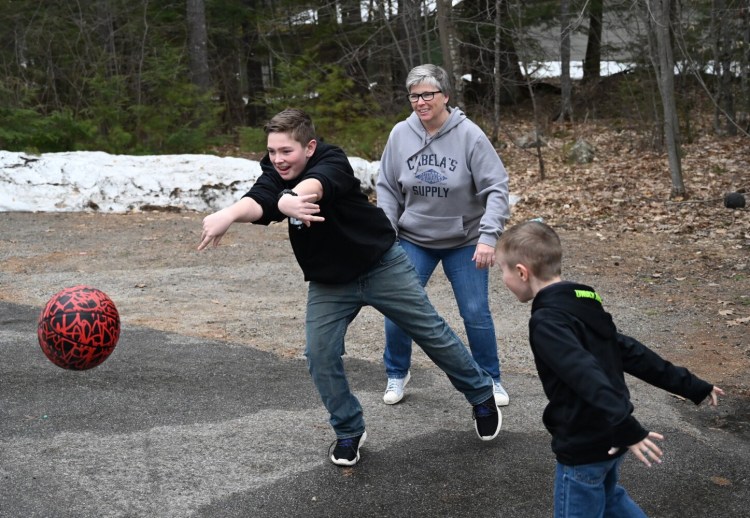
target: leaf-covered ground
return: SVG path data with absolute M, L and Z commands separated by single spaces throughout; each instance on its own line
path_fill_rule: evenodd
M 576 264 L 566 264 L 568 273 L 582 273 L 614 277 L 614 286 L 633 291 L 636 296 L 652 299 L 653 304 L 669 311 L 694 313 L 695 329 L 676 329 L 685 345 L 681 360 L 705 376 L 732 386 L 741 393 L 748 393 L 747 375 L 750 357 L 750 207 L 733 210 L 724 207 L 724 195 L 729 192 L 745 192 L 750 205 L 750 141 L 749 137 L 718 137 L 707 131 L 692 142 L 683 145 L 682 165 L 686 196 L 670 200 L 672 186 L 666 154 L 644 149 L 639 136 L 633 133 L 614 131 L 604 124 L 587 123 L 579 125 L 551 127 L 542 149 L 546 178 L 541 181 L 536 148 L 524 149 L 509 143 L 500 152 L 510 175 L 511 191 L 521 197 L 514 209 L 511 223 L 541 217 L 573 240 L 569 247 L 576 247 Z M 594 161 L 584 164 L 570 163 L 566 158 L 567 150 L 579 139 L 584 139 L 596 148 Z M 530 133 L 531 126 L 511 123 L 505 133 L 517 137 Z M 592 262 L 588 265 L 586 250 L 591 250 Z

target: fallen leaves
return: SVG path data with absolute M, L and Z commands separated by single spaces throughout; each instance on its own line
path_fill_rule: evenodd
M 716 240 L 719 246 L 740 244 L 750 249 L 750 210 L 726 210 L 722 202 L 725 193 L 744 188 L 750 191 L 750 148 L 746 139 L 719 138 L 707 133 L 698 137 L 693 143 L 683 146 L 683 181 L 690 197 L 681 201 L 668 199 L 672 188 L 666 155 L 648 151 L 633 152 L 637 147 L 638 136 L 612 130 L 605 124 L 589 123 L 575 128 L 575 135 L 560 132 L 549 138 L 553 145 L 543 151 L 546 172 L 545 181 L 540 181 L 535 155 L 514 147 L 503 149 L 500 153 L 509 171 L 511 191 L 522 199 L 513 209 L 512 222 L 541 217 L 555 225 L 575 229 L 605 229 L 621 232 L 638 232 L 659 233 Z M 563 151 L 568 140 L 587 139 L 596 142 L 597 156 L 595 162 L 587 164 L 567 164 Z M 528 129 L 510 123 L 508 133 L 523 134 Z M 623 155 L 624 146 L 629 151 Z
M 744 317 L 735 319 L 730 321 L 727 321 L 727 325 L 730 327 L 750 323 L 750 316 L 746 317 Z
M 701 305 L 718 317 L 718 322 L 730 328 L 750 324 L 750 303 L 743 303 L 742 296 L 750 291 L 750 272 L 746 258 L 750 248 L 750 209 L 727 210 L 722 201 L 727 192 L 750 191 L 750 145 L 745 137 L 730 138 L 713 136 L 708 123 L 704 132 L 682 148 L 683 179 L 687 193 L 685 197 L 670 199 L 672 185 L 666 154 L 642 149 L 642 136 L 630 131 L 613 131 L 606 121 L 593 121 L 574 128 L 551 126 L 547 140 L 551 145 L 542 150 L 545 167 L 545 180 L 540 182 L 536 154 L 510 146 L 500 152 L 510 176 L 510 191 L 521 199 L 513 208 L 510 224 L 540 217 L 557 229 L 576 231 L 591 231 L 591 243 L 616 244 L 627 235 L 657 236 L 656 247 L 617 251 L 615 263 L 624 278 L 644 279 L 646 286 L 664 286 L 669 288 L 669 298 L 690 306 Z M 583 138 L 596 145 L 596 159 L 588 164 L 571 164 L 565 161 L 564 151 L 569 143 Z M 529 130 L 520 122 L 508 124 L 508 133 L 523 134 Z M 715 294 L 726 300 L 716 302 Z

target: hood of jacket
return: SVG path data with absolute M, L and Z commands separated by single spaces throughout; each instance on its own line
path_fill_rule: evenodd
M 617 330 L 611 315 L 603 309 L 601 298 L 594 289 L 586 285 L 563 281 L 546 287 L 539 291 L 532 304 L 532 313 L 543 308 L 556 309 L 562 309 L 579 319 L 594 333 L 604 339 L 610 339 L 616 336 Z

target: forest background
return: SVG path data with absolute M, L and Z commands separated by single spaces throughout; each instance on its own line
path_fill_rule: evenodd
M 750 0 L 462 0 L 338 0 L 323 4 L 292 0 L 96 0 L 62 1 L 0 0 L 0 149 L 33 153 L 90 150 L 133 155 L 203 153 L 259 158 L 265 151 L 264 121 L 283 107 L 301 106 L 314 117 L 320 138 L 340 145 L 349 155 L 377 161 L 393 124 L 410 113 L 403 81 L 412 66 L 433 61 L 450 71 L 453 81 L 451 104 L 460 107 L 487 132 L 511 173 L 511 187 L 524 197 L 518 210 L 560 219 L 567 215 L 590 229 L 604 221 L 627 221 L 621 211 L 637 209 L 646 221 L 660 221 L 649 213 L 655 206 L 704 208 L 734 192 L 729 208 L 744 210 L 748 179 L 748 133 L 750 122 Z M 735 223 L 729 233 L 744 248 L 750 241 L 746 228 Z M 689 217 L 708 217 L 702 228 L 717 220 L 693 209 Z M 545 66 L 556 62 L 560 75 L 550 78 Z M 602 74 L 615 62 L 618 72 Z M 571 73 L 578 62 L 581 74 Z
M 206 152 L 231 143 L 243 151 L 261 151 L 266 147 L 260 127 L 270 115 L 290 105 L 303 104 L 316 121 L 322 137 L 340 145 L 351 155 L 377 160 L 392 124 L 410 113 L 403 81 L 410 68 L 421 63 L 438 63 L 450 71 L 453 78 L 452 104 L 463 108 L 501 146 L 519 139 L 506 126 L 520 117 L 539 138 L 554 131 L 550 121 L 577 123 L 606 120 L 611 129 L 636 131 L 642 144 L 659 151 L 694 139 L 706 115 L 714 132 L 726 135 L 746 134 L 750 109 L 750 0 L 709 0 L 685 2 L 674 0 L 464 0 L 339 0 L 323 4 L 294 0 L 188 0 L 184 1 L 116 0 L 60 1 L 0 0 L 0 148 L 44 152 L 88 149 L 131 154 Z M 538 70 L 549 61 L 560 63 L 560 77 L 552 82 Z M 609 77 L 601 74 L 604 63 L 618 62 L 622 71 Z M 570 68 L 577 58 L 582 64 L 581 80 L 572 81 Z M 571 56 L 577 39 L 582 41 L 581 56 Z

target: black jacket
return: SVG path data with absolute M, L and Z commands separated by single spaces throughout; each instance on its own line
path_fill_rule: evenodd
M 713 386 L 691 374 L 687 369 L 674 366 L 633 338 L 618 333 L 610 314 L 604 311 L 598 294 L 588 286 L 560 281 L 543 289 L 534 298 L 529 326 L 531 346 L 539 375 L 549 402 L 543 414 L 544 425 L 552 435 L 552 448 L 559 462 L 569 465 L 583 464 L 602 461 L 613 458 L 607 453 L 611 446 L 621 447 L 619 455 L 627 451 L 626 447 L 644 439 L 648 433 L 632 415 L 633 409 L 624 377 L 625 372 L 662 389 L 681 395 L 698 404 L 710 394 Z
M 395 232 L 383 211 L 371 203 L 363 192 L 345 153 L 338 147 L 319 142 L 303 173 L 292 182 L 285 182 L 274 168 L 267 154 L 260 162 L 263 173 L 245 196 L 249 196 L 262 206 L 263 217 L 254 223 L 266 225 L 287 218 L 278 208 L 279 194 L 285 189 L 291 189 L 304 179 L 315 178 L 323 185 L 323 197 L 320 203 L 320 216 L 326 218 L 324 222 L 313 222 L 310 227 L 289 224 L 290 241 L 296 258 L 304 274 L 305 280 L 332 284 L 349 282 L 369 270 L 392 245 L 396 238 Z

